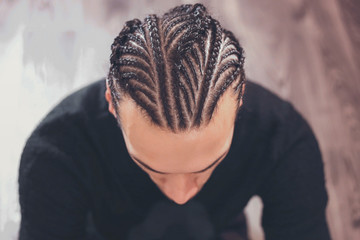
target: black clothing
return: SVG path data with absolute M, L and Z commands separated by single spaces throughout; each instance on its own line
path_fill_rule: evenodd
M 281 99 L 256 83 L 248 81 L 244 97 L 244 104 L 238 114 L 230 151 L 223 161 L 216 167 L 211 177 L 198 194 L 185 205 L 178 205 L 168 199 L 157 187 L 145 172 L 135 164 L 128 154 L 121 131 L 115 119 L 108 111 L 108 106 L 104 96 L 105 90 L 105 79 L 90 85 L 67 97 L 44 118 L 29 138 L 22 154 L 19 171 L 19 194 L 22 218 L 19 235 L 21 240 L 40 239 L 90 239 L 89 232 L 105 239 L 232 239 L 227 237 L 239 232 L 246 233 L 237 219 L 244 222 L 242 212 L 251 197 L 258 194 L 264 203 L 262 223 L 266 239 L 307 240 L 323 240 L 330 239 L 325 214 L 328 196 L 326 191 L 322 159 L 316 139 L 309 125 L 290 103 Z

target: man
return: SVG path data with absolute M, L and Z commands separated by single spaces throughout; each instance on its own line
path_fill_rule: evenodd
M 108 77 L 82 89 L 68 97 L 52 110 L 36 129 L 28 140 L 22 156 L 19 173 L 19 190 L 22 218 L 19 239 L 248 239 L 243 210 L 250 198 L 259 194 L 264 204 L 262 223 L 266 239 L 330 239 L 325 213 L 328 198 L 325 186 L 323 164 L 316 139 L 309 125 L 291 105 L 260 86 L 250 81 L 245 82 L 243 50 L 231 32 L 224 29 L 207 12 L 204 6 L 197 4 L 176 7 L 160 17 L 151 14 L 142 22 L 136 19 L 128 22 L 113 43 Z

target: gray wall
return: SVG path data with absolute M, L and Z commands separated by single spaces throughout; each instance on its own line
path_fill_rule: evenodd
M 360 239 L 360 69 L 360 0 L 278 0 L 274 1 L 262 0 L 212 0 L 203 2 L 215 18 L 219 19 L 223 26 L 234 32 L 246 50 L 246 72 L 248 77 L 273 91 L 282 97 L 291 101 L 300 112 L 308 119 L 319 141 L 325 164 L 326 181 L 330 199 L 327 211 L 328 221 L 333 238 L 337 240 Z M 125 21 L 134 18 L 142 18 L 149 13 L 162 13 L 173 6 L 183 3 L 192 3 L 196 1 L 136 0 L 132 1 L 100 0 L 73 1 L 68 0 L 56 1 L 19 1 L 2 0 L 0 4 L 0 107 L 1 111 L 0 138 L 1 155 L 0 160 L 0 239 L 16 239 L 20 217 L 17 192 L 17 172 L 21 151 L 27 138 L 35 126 L 51 107 L 67 94 L 105 75 L 107 71 L 111 42 L 121 29 Z M 246 209 L 253 239 L 263 239 L 260 221 L 262 204 L 260 199 L 253 197 Z

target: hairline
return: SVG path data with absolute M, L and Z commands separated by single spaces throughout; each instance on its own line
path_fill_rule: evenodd
M 116 99 L 115 100 L 115 96 L 113 94 L 112 89 L 110 89 L 111 95 L 112 95 L 111 100 L 115 110 L 116 120 L 119 127 L 122 131 L 121 117 L 120 108 L 117 106 L 121 105 L 119 103 L 124 100 L 124 98 Z M 233 122 L 234 126 L 237 122 L 239 113 L 242 108 L 243 103 L 240 107 L 240 102 L 243 97 L 244 93 L 242 93 L 242 96 L 241 96 L 235 100 L 236 102 L 236 104 L 235 117 Z M 140 111 L 143 117 L 148 119 L 148 122 L 155 127 L 157 127 L 161 129 L 162 130 L 169 130 L 170 132 L 174 132 L 171 129 L 167 128 L 165 128 L 154 123 L 151 119 L 152 118 L 148 116 L 146 112 L 142 111 L 141 107 L 140 106 Z M 218 107 L 218 105 L 216 105 L 214 113 L 215 113 Z M 135 105 L 138 106 L 136 103 L 135 101 Z M 201 126 L 198 128 L 197 129 L 201 128 Z M 132 100 L 131 98 L 128 100 Z M 209 124 L 211 121 L 207 123 Z M 192 130 L 191 128 L 188 130 Z

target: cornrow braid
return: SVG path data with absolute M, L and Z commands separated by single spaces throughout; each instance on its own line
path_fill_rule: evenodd
M 221 97 L 228 88 L 232 87 L 239 103 L 243 95 L 243 87 L 245 83 L 244 60 L 244 51 L 232 32 L 222 28 L 219 22 L 211 17 L 204 6 L 200 4 L 187 4 L 173 8 L 161 17 L 154 15 L 147 16 L 142 23 L 138 18 L 127 22 L 111 46 L 110 67 L 107 79 L 111 92 L 113 104 L 118 107 L 123 95 L 133 99 L 144 115 L 149 119 L 151 123 L 165 130 L 170 130 L 175 133 L 206 126 L 211 120 Z M 116 108 L 116 114 L 120 114 Z

